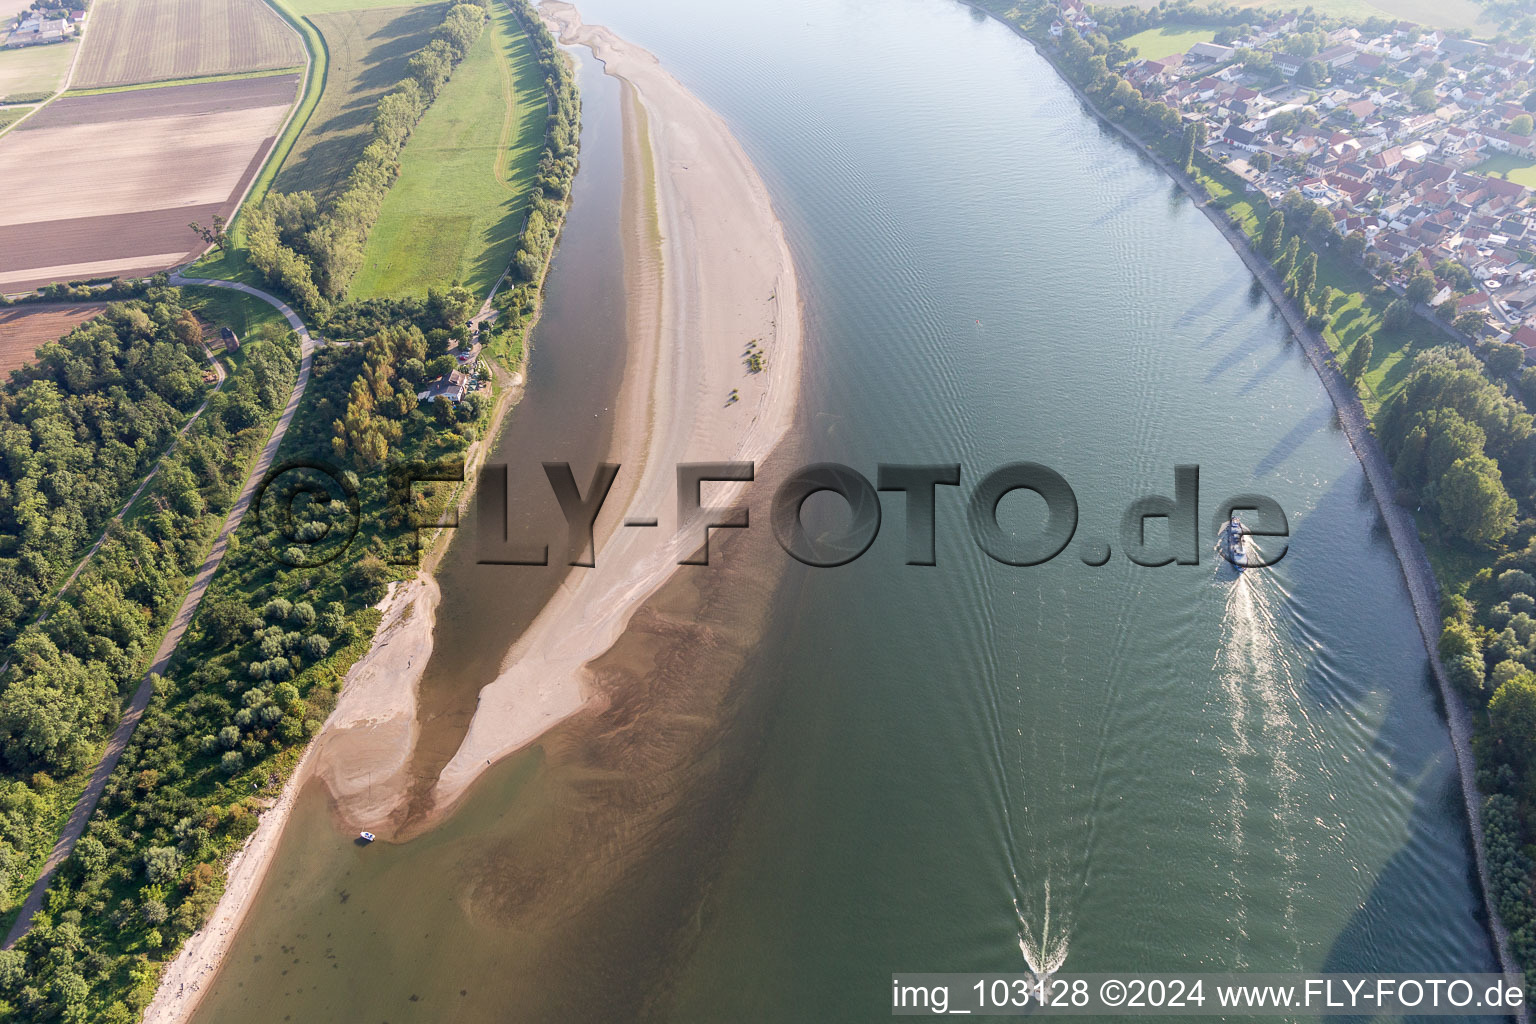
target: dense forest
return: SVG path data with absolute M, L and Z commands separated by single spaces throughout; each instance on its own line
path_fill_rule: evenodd
M 270 193 L 243 217 L 249 260 L 269 283 L 285 291 L 308 316 L 323 313 L 331 302 L 341 299 L 360 265 L 365 242 L 380 213 L 384 199 L 398 175 L 400 156 L 413 130 L 483 30 L 488 17 L 484 2 L 469 0 L 451 7 L 427 44 L 407 61 L 407 76 L 379 100 L 371 125 L 372 138 L 351 170 L 342 191 L 328 204 L 321 204 L 312 193 Z
M 265 439 L 270 422 L 287 398 L 295 376 L 297 347 L 291 339 L 267 341 L 257 338 L 243 346 L 239 367 L 175 449 L 130 515 L 110 526 L 105 541 L 43 621 L 23 627 L 5 653 L 8 664 L 0 680 L 0 898 L 13 910 L 34 875 L 106 734 L 115 723 L 122 698 L 135 687 L 238 490 L 247 465 Z M 71 476 L 67 462 L 57 462 L 64 438 L 90 439 L 89 416 L 49 424 L 44 412 L 69 407 L 63 394 L 92 395 L 92 380 L 115 391 L 123 362 L 154 375 L 156 367 L 179 367 L 179 360 L 151 353 L 164 346 L 186 357 L 193 372 L 171 371 L 159 386 L 173 392 L 201 386 L 201 368 L 182 350 L 194 345 L 201 360 L 201 332 L 176 289 L 152 287 L 141 300 L 116 305 L 39 353 L 39 362 L 14 376 L 6 395 L 18 417 L 7 429 L 7 457 L 2 486 L 38 488 L 36 472 L 54 459 L 61 477 Z M 33 533 L 19 535 L 15 554 L 21 562 L 36 558 Z M 164 396 L 154 391 L 144 401 L 153 408 Z M 39 550 L 49 538 L 46 532 L 35 535 Z M 112 408 L 85 404 L 93 415 Z M 108 441 L 103 450 L 123 452 Z M 152 460 L 138 464 L 142 476 Z
M 209 913 L 223 889 L 223 861 L 249 835 L 265 802 L 276 794 L 302 748 L 329 712 L 347 667 L 368 648 L 379 613 L 371 607 L 416 558 L 418 525 L 435 522 L 454 484 L 410 484 L 411 475 L 451 475 L 490 420 L 491 403 L 471 394 L 464 402 L 418 406 L 410 380 L 444 357 L 447 341 L 463 331 L 463 307 L 410 300 L 351 310 L 342 320 L 361 334 L 332 334 L 349 345 L 320 348 L 306 397 L 284 440 L 277 464 L 293 460 L 333 467 L 330 473 L 296 469 L 276 479 L 263 499 L 263 514 L 248 516 L 110 783 L 88 831 L 54 883 L 47 908 L 15 950 L 0 953 L 0 1017 L 8 1010 L 26 1020 L 135 1020 L 151 996 L 160 967 Z M 392 439 L 385 457 L 353 439 L 372 430 Z M 365 406 L 368 425 L 354 429 Z
M 8 645 L 60 585 L 112 515 L 116 513 L 207 391 L 201 327 L 192 315 L 165 292 L 159 300 L 122 303 L 39 351 L 35 363 L 15 372 L 0 392 L 0 646 Z

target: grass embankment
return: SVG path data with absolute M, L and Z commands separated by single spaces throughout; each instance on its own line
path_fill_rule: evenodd
M 416 128 L 403 153 L 400 176 L 386 198 L 364 252 L 364 262 L 349 291 L 352 299 L 391 298 L 425 294 L 429 287 L 462 283 L 483 298 L 513 258 L 533 182 L 547 115 L 547 101 L 529 40 L 515 15 L 499 3 L 491 10 L 491 23 Z
M 1318 255 L 1317 288 L 1331 286 L 1336 292 L 1322 333 L 1340 364 L 1346 362 L 1348 354 L 1363 337 L 1374 337 L 1371 359 L 1361 380 L 1360 393 L 1367 412 L 1373 417 L 1402 384 L 1417 353 L 1447 343 L 1447 337 L 1431 325 L 1417 318 L 1400 331 L 1387 331 L 1381 327 L 1387 305 L 1398 296 L 1392 293 L 1380 294 L 1371 275 L 1334 245 L 1308 247 Z M 1201 157 L 1192 175 L 1207 190 L 1213 204 L 1224 211 L 1257 244 L 1268 216 L 1275 215 L 1259 193 L 1247 193 L 1244 182 L 1224 168 Z
M 1337 235 L 1325 241 L 1305 235 L 1299 237 L 1298 265 L 1315 253 L 1318 261 L 1316 284 L 1309 298 L 1309 308 L 1324 315 L 1320 330 L 1335 359 L 1342 367 L 1355 347 L 1368 337 L 1372 342 L 1370 359 L 1356 386 L 1367 414 L 1374 422 L 1385 404 L 1402 388 L 1418 353 L 1454 342 L 1436 324 L 1415 315 L 1402 329 L 1390 330 L 1384 324 L 1387 307 L 1399 296 L 1379 283 L 1364 266 L 1347 256 Z M 1268 217 L 1279 215 L 1258 192 L 1249 191 L 1245 182 L 1220 164 L 1200 154 L 1189 174 L 1208 196 L 1211 205 L 1223 211 L 1257 248 Z M 1419 531 L 1441 587 L 1447 593 L 1464 593 L 1477 570 L 1488 562 L 1488 555 L 1423 521 Z M 1156 138 L 1151 145 L 1174 165 L 1179 165 L 1181 145 L 1175 136 Z M 1327 286 L 1335 290 L 1326 310 L 1317 309 Z M 1134 124 L 1132 128 L 1144 142 L 1149 134 Z
M 67 90 L 64 95 L 68 97 L 80 97 L 190 85 L 198 85 L 229 81 L 289 75 L 304 72 L 303 64 L 295 66 L 185 78 L 164 80 L 117 86 L 110 86 Z
M 1141 59 L 1156 60 L 1186 51 L 1197 43 L 1214 41 L 1216 27 L 1172 25 L 1165 25 L 1148 29 L 1120 40 L 1126 47 L 1133 47 Z
M 78 44 L 73 41 L 60 44 L 34 46 L 0 51 L 0 103 L 31 102 L 50 95 L 59 88 L 74 56 Z
M 428 6 L 347 11 L 307 16 L 323 41 L 328 67 L 323 89 L 314 112 L 275 173 L 274 187 L 281 192 L 311 191 L 325 201 L 343 186 L 356 160 L 371 139 L 371 124 L 379 99 L 405 76 L 409 57 L 427 43 L 446 10 L 441 3 Z
M 312 191 L 324 201 L 340 189 L 371 136 L 371 124 L 378 100 L 406 75 L 406 65 L 411 55 L 427 43 L 448 5 L 444 0 L 418 4 L 308 0 L 269 0 L 304 37 L 310 57 L 310 71 L 300 105 L 253 185 L 246 205 L 258 203 L 273 187 L 283 192 Z M 266 288 L 263 278 L 246 260 L 241 218 L 238 214 L 230 230 L 234 244 L 228 253 L 212 253 L 194 266 L 195 275 L 242 282 Z

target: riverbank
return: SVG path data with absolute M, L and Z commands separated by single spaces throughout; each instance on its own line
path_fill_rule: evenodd
M 263 812 L 257 829 L 229 864 L 224 893 L 211 916 L 186 944 L 162 976 L 157 996 L 146 1011 L 145 1021 L 171 1024 L 188 1019 L 202 997 L 202 986 L 217 972 L 266 874 L 298 795 L 313 774 L 319 777 L 333 793 L 346 794 L 355 806 L 367 806 L 373 798 L 373 779 L 379 779 L 377 813 L 386 815 L 393 806 L 388 796 L 399 789 L 399 776 L 407 764 L 417 725 L 411 710 L 421 672 L 431 651 L 435 610 L 440 596 L 434 577 L 425 571 L 408 582 L 394 584 L 379 607 L 383 617 L 368 651 L 349 671 L 336 706 L 322 732 L 304 754 L 275 803 Z
M 1476 766 L 1471 745 L 1473 729 L 1469 710 L 1450 680 L 1437 650 L 1441 629 L 1438 584 L 1412 516 L 1393 499 L 1396 492 L 1392 470 L 1376 438 L 1357 390 L 1340 374 L 1326 340 L 1306 323 L 1306 314 L 1298 308 L 1271 263 L 1255 251 L 1249 237 L 1213 204 L 1203 188 L 1128 128 L 1105 115 L 1093 100 L 1058 66 L 1047 48 L 1013 23 L 982 6 L 961 0 L 967 6 L 999 21 L 1032 45 L 1090 112 L 1158 166 L 1186 193 L 1221 233 L 1268 294 L 1318 374 L 1350 446 L 1361 465 L 1388 533 L 1410 600 L 1423 645 L 1440 694 L 1453 747 L 1483 906 L 1502 972 L 1513 974 L 1520 970 L 1511 950 L 1509 934 L 1497 911 L 1488 869 L 1481 814 L 1482 797 L 1476 783 Z M 1528 1010 L 1516 1015 L 1521 1022 L 1529 1020 Z
M 614 534 L 622 515 L 675 507 L 674 462 L 762 458 L 789 426 L 799 382 L 800 309 L 789 251 L 763 185 L 724 123 L 644 55 L 596 30 L 590 37 L 610 70 L 639 65 L 623 82 L 625 283 L 629 347 L 615 428 L 614 459 L 624 466 L 597 527 L 598 566 L 567 581 L 483 694 L 468 737 L 434 796 L 436 813 L 411 822 L 412 831 L 430 826 L 487 764 L 520 747 L 589 702 L 584 663 L 610 648 L 641 603 L 670 578 L 681 553 L 657 537 L 671 536 L 676 522 L 663 515 L 661 532 Z M 377 831 L 410 792 L 409 765 L 418 733 L 416 689 L 432 653 L 437 589 L 429 574 L 447 534 L 440 534 L 417 579 L 395 587 L 381 609 L 384 616 L 369 653 L 349 671 L 337 708 L 231 871 L 228 886 L 213 916 L 170 965 L 146 1019 L 169 1023 L 189 1019 L 225 956 L 266 873 L 297 792 L 312 776 L 325 784 L 341 821 Z M 754 338 L 768 361 L 761 373 L 747 373 L 743 349 Z M 483 459 L 494 429 L 468 459 L 471 466 Z M 508 382 L 508 395 L 521 393 L 521 371 Z M 571 10 L 562 27 L 569 34 L 580 24 Z
M 675 465 L 686 462 L 763 459 L 791 425 L 798 396 L 802 337 L 798 288 L 789 249 L 765 185 L 723 120 L 689 92 L 648 53 L 599 26 L 585 25 L 569 3 L 546 3 L 541 11 L 564 43 L 586 46 L 626 88 L 625 121 L 633 126 L 635 163 L 626 165 L 626 183 L 644 182 L 649 195 L 626 202 L 627 231 L 654 235 L 658 258 L 633 260 L 626 267 L 631 349 L 616 427 L 616 460 L 624 467 L 598 523 L 595 567 L 573 573 L 509 652 L 496 679 L 482 690 L 468 733 L 433 789 L 433 818 L 446 813 L 487 766 L 516 751 L 587 704 L 596 691 L 588 664 L 613 646 L 642 602 L 657 591 L 702 539 L 702 529 L 684 533 L 676 517 Z M 626 515 L 658 517 L 658 531 L 615 530 Z M 711 504 L 728 503 L 743 487 L 720 485 L 706 497 Z M 765 361 L 760 372 L 749 372 L 745 355 L 754 340 Z

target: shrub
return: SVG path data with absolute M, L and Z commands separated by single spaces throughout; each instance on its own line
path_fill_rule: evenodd
M 164 885 L 174 881 L 182 866 L 182 854 L 177 848 L 168 847 L 149 847 L 143 855 L 145 873 L 152 884 Z
M 1517 569 L 1510 569 L 1499 574 L 1497 581 L 1500 591 L 1507 596 L 1517 593 L 1530 594 L 1536 591 L 1536 580 L 1530 573 Z

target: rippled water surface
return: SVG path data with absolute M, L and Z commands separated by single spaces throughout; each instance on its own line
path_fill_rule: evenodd
M 767 180 L 792 242 L 807 304 L 807 391 L 796 456 L 843 461 L 873 477 L 878 462 L 962 462 L 964 488 L 939 488 L 938 566 L 903 566 L 905 514 L 891 495 L 880 540 L 851 566 L 785 574 L 765 634 L 739 673 L 718 737 L 661 787 L 622 781 L 576 741 L 499 766 L 446 826 L 414 843 L 357 852 L 328 826 L 321 797 L 308 793 L 254 916 L 201 1016 L 207 1021 L 512 1019 L 883 1020 L 892 970 L 1017 970 L 1056 951 L 1068 970 L 1492 970 L 1449 747 L 1403 584 L 1354 458 L 1304 357 L 1214 227 L 1161 174 L 1092 120 L 1027 42 L 949 0 L 590 0 L 582 12 L 650 49 L 732 124 Z M 1219 498 L 1253 490 L 1273 496 L 1290 516 L 1290 554 L 1273 570 L 1236 579 L 1211 564 L 1142 569 L 1120 555 L 1090 569 L 1075 545 L 1048 566 L 1016 569 L 986 559 L 964 529 L 964 494 L 990 468 L 1021 459 L 1052 465 L 1071 482 L 1082 508 L 1078 537 L 1118 541 L 1120 512 L 1139 495 L 1172 492 L 1175 464 L 1201 466 L 1202 530 Z M 558 345 L 580 322 L 552 307 L 538 344 Z M 589 147 L 583 175 L 612 173 L 613 145 Z M 1005 524 L 1025 524 L 1033 509 L 1018 495 L 1001 506 Z M 556 836 L 581 844 L 581 858 L 551 856 Z M 494 600 L 494 591 L 469 589 L 444 601 Z

